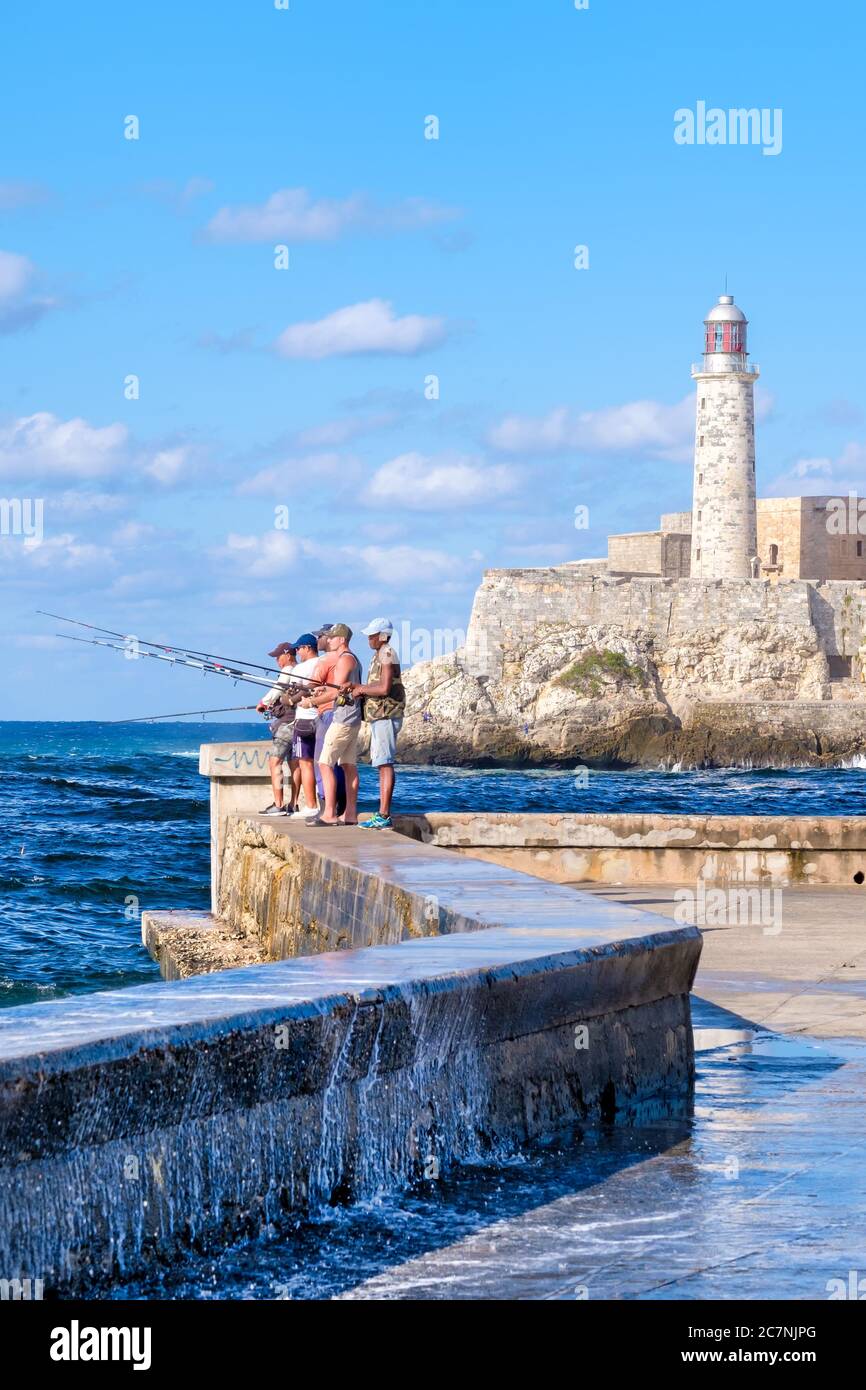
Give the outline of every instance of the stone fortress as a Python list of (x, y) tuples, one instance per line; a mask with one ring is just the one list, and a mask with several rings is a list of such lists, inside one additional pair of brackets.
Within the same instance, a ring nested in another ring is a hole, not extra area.
[[(403, 759), (475, 764), (517, 762), (611, 764), (823, 764), (864, 757), (866, 741), (866, 555), (847, 500), (822, 497), (756, 499), (754, 388), (760, 369), (748, 359), (746, 316), (726, 293), (706, 316), (703, 360), (691, 369), (697, 387), (693, 511), (663, 515), (659, 530), (609, 537), (607, 559), (572, 561), (558, 566), (486, 571), (475, 598), (464, 650), (412, 667), (407, 678), (410, 700), (403, 735)], [(834, 526), (844, 505), (846, 523)]]

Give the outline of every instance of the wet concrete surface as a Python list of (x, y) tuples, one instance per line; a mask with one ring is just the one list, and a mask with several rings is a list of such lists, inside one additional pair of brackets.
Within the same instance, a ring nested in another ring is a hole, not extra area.
[(411, 1194), (339, 1210), (253, 1247), (230, 1249), (217, 1259), (195, 1258), (163, 1277), (115, 1288), (114, 1296), (140, 1298), (423, 1300), (452, 1299), (586, 1300), (609, 1299), (828, 1299), (835, 1279), (848, 1283), (851, 1269), (866, 1274), (866, 1116), (862, 1102), (866, 1080), (866, 1046), (851, 1040), (789, 1039), (751, 1027), (750, 1023), (696, 998), (693, 1006), (698, 1057), (695, 1111), (691, 1119), (656, 1116), (632, 1128), (598, 1128), (557, 1138), (494, 1170), (468, 1169), (449, 1181), (427, 1183)]
[[(764, 899), (764, 920), (752, 924), (700, 925), (704, 947), (695, 984), (696, 994), (767, 1028), (790, 1034), (809, 1034), (817, 1038), (866, 1038), (866, 886), (812, 888), (798, 885), (774, 890), (778, 897)], [(695, 921), (695, 913), (688, 908), (690, 899), (675, 899), (679, 885), (636, 889), (580, 883), (579, 890), (610, 902), (619, 902), (672, 920)], [(695, 883), (681, 886), (682, 891), (694, 893)]]

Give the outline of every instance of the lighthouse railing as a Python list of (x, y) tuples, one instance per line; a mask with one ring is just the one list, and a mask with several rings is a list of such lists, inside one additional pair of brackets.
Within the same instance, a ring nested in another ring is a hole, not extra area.
[(691, 374), (729, 374), (739, 372), (758, 375), (760, 371), (759, 365), (748, 360), (740, 354), (719, 354), (718, 357), (710, 355), (701, 362), (691, 364)]

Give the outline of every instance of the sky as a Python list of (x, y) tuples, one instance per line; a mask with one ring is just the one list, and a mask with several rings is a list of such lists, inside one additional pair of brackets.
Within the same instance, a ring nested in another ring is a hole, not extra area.
[[(657, 528), (660, 512), (689, 509), (695, 401), (689, 366), (701, 356), (702, 320), (726, 284), (750, 319), (750, 352), (762, 371), (756, 394), (758, 495), (841, 494), (866, 486), (863, 348), (863, 11), (839, 0), (728, 0), (722, 10), (681, 0), (477, 1), (237, 0), (74, 7), (51, 0), (4, 14), (0, 114), (0, 577), (4, 650), (0, 719), (121, 718), (242, 703), (246, 692), (225, 682), (61, 640), (43, 608), (136, 636), (263, 662), (270, 647), (320, 623), (390, 617), (417, 658), (440, 651), (465, 626), (483, 570), (605, 555), (608, 533)], [(766, 138), (683, 143), (684, 117), (703, 109), (765, 111)]]

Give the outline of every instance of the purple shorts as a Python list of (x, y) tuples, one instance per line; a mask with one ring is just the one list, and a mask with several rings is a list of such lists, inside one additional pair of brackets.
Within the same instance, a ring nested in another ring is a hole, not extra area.
[(316, 733), (302, 734), (295, 731), (291, 747), (291, 755), (293, 759), (313, 760), (315, 751)]

